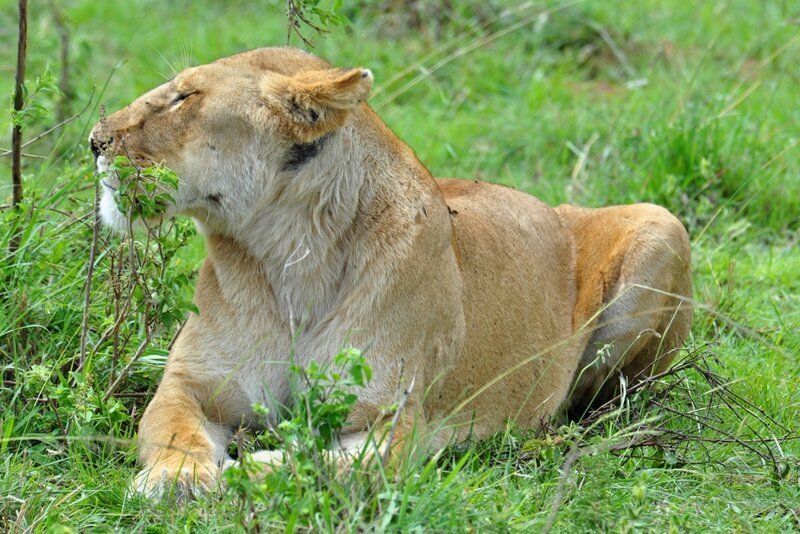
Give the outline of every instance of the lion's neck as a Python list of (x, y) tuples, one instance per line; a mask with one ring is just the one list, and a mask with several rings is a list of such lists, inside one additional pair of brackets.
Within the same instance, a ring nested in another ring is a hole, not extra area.
[(369, 158), (374, 158), (376, 147), (374, 141), (365, 149), (365, 139), (360, 139), (353, 126), (330, 136), (322, 149), (299, 168), (278, 176), (275, 187), (268, 193), (255, 211), (232, 235), (260, 265), (267, 282), (271, 285), (277, 307), (293, 330), (302, 324), (310, 326), (322, 319), (334, 307), (354, 244), (359, 238), (359, 214), (370, 213), (372, 203), (386, 194), (382, 185), (375, 186), (375, 172), (369, 170)]
[[(291, 173), (279, 173), (274, 181), (276, 185), (263, 197), (258, 207), (226, 237), (235, 240), (258, 267), (259, 275), (270, 288), (275, 307), (293, 331), (299, 327), (312, 328), (349, 301), (345, 298), (353, 283), (365, 287), (379, 286), (381, 277), (387, 276), (393, 262), (400, 262), (413, 242), (421, 220), (427, 219), (426, 206), (430, 208), (438, 189), (429, 173), (416, 159), (412, 151), (395, 136), (370, 110), (353, 118), (349, 125), (329, 136), (322, 148)], [(233, 300), (250, 298), (248, 286), (233, 278), (220, 281), (223, 291)], [(214, 247), (209, 245), (209, 252), (215, 264), (226, 259), (214, 257)], [(234, 274), (237, 268), (234, 260), (227, 271)], [(364, 277), (372, 279), (374, 283), (365, 285)]]

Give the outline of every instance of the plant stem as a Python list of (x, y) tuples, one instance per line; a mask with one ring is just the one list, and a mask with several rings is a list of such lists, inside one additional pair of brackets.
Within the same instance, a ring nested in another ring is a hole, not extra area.
[[(13, 107), (15, 113), (21, 112), (24, 105), (23, 89), (25, 77), (25, 70), (27, 43), (27, 0), (19, 0), (19, 28), (14, 100)], [(12, 206), (17, 207), (22, 200), (23, 194), (21, 167), (22, 126), (16, 120), (12, 132), (11, 148), (12, 152), (12, 182), (13, 186), (12, 199)], [(15, 252), (19, 245), (19, 234), (15, 234), (8, 245), (11, 252)]]
[(150, 341), (150, 336), (146, 334), (145, 338), (139, 346), (130, 361), (109, 386), (103, 398), (103, 402), (107, 402), (111, 396), (115, 393), (117, 388), (130, 371), (135, 364), (145, 351)]
[[(23, 90), (25, 75), (27, 40), (27, 0), (19, 0), (19, 26), (18, 49), (15, 80), (15, 90), (13, 108), (16, 113), (22, 111), (24, 104)], [(17, 206), (22, 199), (23, 195), (21, 176), (21, 157), (22, 129), (20, 124), (15, 124), (12, 133), (12, 167), (13, 195), (12, 205)]]
[(95, 183), (94, 214), (94, 223), (87, 270), (85, 293), (84, 294), (84, 303), (80, 349), (79, 368), (82, 369), (85, 363), (86, 355), (86, 348), (89, 326), (89, 309), (91, 301), (91, 294), (93, 274), (95, 262), (99, 230), (101, 223), (101, 219), (99, 213), (99, 205), (100, 199), (99, 184)]

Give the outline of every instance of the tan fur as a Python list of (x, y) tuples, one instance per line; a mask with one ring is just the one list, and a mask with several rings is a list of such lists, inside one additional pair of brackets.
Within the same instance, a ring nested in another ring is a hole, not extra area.
[[(102, 171), (114, 154), (128, 154), (139, 164), (165, 163), (181, 177), (175, 206), (168, 213), (194, 216), (207, 239), (208, 257), (200, 273), (195, 298), (200, 314), (191, 316), (171, 352), (161, 384), (143, 419), (139, 431), (139, 453), (144, 469), (137, 480), (138, 490), (155, 495), (177, 477), (188, 492), (212, 484), (225, 460), (225, 446), (232, 427), (252, 420), (251, 405), (258, 402), (270, 408), (272, 417), (290, 400), (288, 368), (291, 353), (301, 366), (313, 360), (326, 364), (342, 345), (364, 347), (375, 376), (363, 392), (333, 455), (345, 460), (372, 439), (386, 448), (384, 430), (395, 415), (386, 409), (413, 383), (391, 447), (411, 442), (427, 451), (456, 439), (483, 438), (502, 428), (507, 419), (531, 428), (569, 408), (579, 410), (608, 395), (622, 375), (629, 382), (667, 366), (690, 329), (691, 309), (680, 298), (691, 294), (689, 242), (684, 228), (670, 213), (650, 204), (592, 210), (566, 206), (552, 209), (531, 196), (494, 184), (436, 179), (364, 103), (373, 82), (367, 69), (333, 69), (321, 60), (294, 49), (257, 49), (186, 71), (95, 126), (91, 139)], [(107, 177), (102, 213), (109, 224), (122, 226), (112, 198), (113, 177)], [(271, 464), (279, 461), (279, 452), (265, 451), (255, 456)], [(597, 359), (598, 348), (607, 345), (603, 359)]]

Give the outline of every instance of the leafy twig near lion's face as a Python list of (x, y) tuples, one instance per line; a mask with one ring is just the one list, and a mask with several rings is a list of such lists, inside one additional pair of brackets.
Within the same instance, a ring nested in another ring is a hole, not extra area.
[(115, 199), (117, 206), (123, 214), (130, 214), (133, 219), (139, 218), (145, 220), (163, 216), (167, 206), (174, 203), (173, 193), (178, 190), (178, 178), (174, 171), (160, 164), (141, 168), (133, 164), (129, 158), (120, 155), (116, 157), (110, 168), (116, 174), (119, 184), (115, 194)]
[[(348, 20), (340, 11), (343, 0), (335, 0), (330, 7), (320, 7), (320, 0), (286, 0), (287, 32), (286, 45), (290, 44), (292, 32), (296, 34), (307, 46), (313, 48), (313, 43), (301, 33), (301, 27), (307, 26), (320, 34), (329, 32), (328, 27), (335, 25), (344, 25)], [(312, 18), (316, 18), (317, 22), (312, 22)]]
[[(194, 272), (190, 265), (182, 264), (176, 255), (196, 232), (191, 220), (176, 219), (163, 224), (165, 212), (175, 201), (174, 196), (178, 188), (178, 178), (175, 172), (160, 164), (144, 167), (136, 165), (128, 156), (117, 156), (109, 167), (109, 172), (116, 179), (115, 204), (127, 221), (128, 231), (118, 242), (118, 246), (109, 248), (105, 255), (109, 259), (108, 278), (112, 292), (113, 313), (103, 333), (95, 344), (94, 353), (110, 341), (112, 348), (109, 382), (103, 397), (104, 401), (110, 399), (129, 377), (139, 358), (160, 350), (149, 346), (165, 330), (183, 321), (188, 312), (199, 312), (191, 301), (191, 289)], [(134, 339), (132, 324), (144, 334), (137, 346), (130, 342)], [(141, 234), (133, 232), (133, 223), (136, 219), (141, 222), (145, 232)], [(116, 367), (126, 361), (121, 371)]]

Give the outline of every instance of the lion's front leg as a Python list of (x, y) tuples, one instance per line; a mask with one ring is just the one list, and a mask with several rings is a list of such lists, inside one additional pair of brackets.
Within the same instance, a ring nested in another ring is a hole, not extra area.
[(174, 376), (165, 376), (159, 386), (155, 396), (147, 408), (139, 426), (138, 457), (143, 468), (138, 474), (134, 482), (135, 491), (158, 498), (173, 490), (177, 499), (186, 499), (213, 488), (216, 484), (225, 455), (226, 446), (230, 435), (230, 430), (209, 420), (204, 412), (196, 390), (191, 385)]

